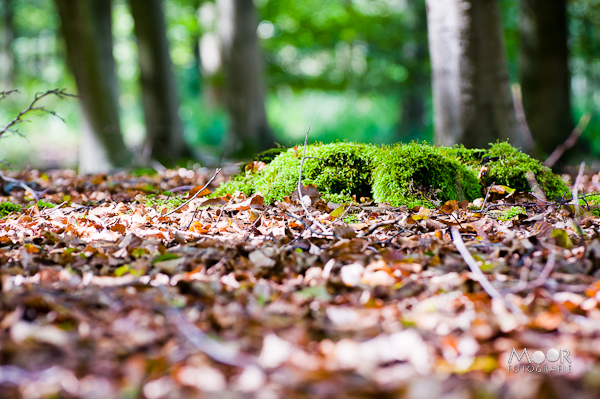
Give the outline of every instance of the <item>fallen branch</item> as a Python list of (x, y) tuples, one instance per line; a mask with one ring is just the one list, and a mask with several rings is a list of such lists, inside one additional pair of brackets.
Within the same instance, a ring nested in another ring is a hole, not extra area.
[(506, 307), (515, 315), (523, 315), (523, 312), (506, 299), (487, 279), (468, 250), (463, 241), (459, 231), (456, 227), (451, 227), (451, 232), (454, 244), (473, 274), (484, 290), (491, 298), (503, 301)]
[(199, 190), (189, 199), (181, 205), (178, 207), (172, 210), (163, 216), (168, 216), (174, 213), (182, 208), (193, 200), (211, 184), (216, 177), (221, 171), (223, 169), (219, 168), (218, 167), (213, 175), (205, 185)]
[(543, 165), (551, 168), (562, 156), (567, 150), (573, 147), (583, 132), (586, 128), (590, 121), (591, 117), (589, 113), (584, 113), (586, 114), (582, 115), (578, 123), (564, 143), (558, 146), (543, 163)]
[[(289, 212), (286, 211), (285, 214), (301, 222), (308, 230), (314, 234), (323, 236), (328, 237), (334, 237), (334, 234), (318, 232), (312, 229), (310, 225), (307, 223), (301, 218), (294, 215)], [(336, 237), (337, 238), (339, 238), (340, 237)]]

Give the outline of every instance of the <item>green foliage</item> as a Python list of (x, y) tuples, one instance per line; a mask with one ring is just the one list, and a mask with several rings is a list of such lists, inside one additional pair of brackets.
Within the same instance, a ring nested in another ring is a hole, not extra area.
[(540, 187), (549, 199), (562, 198), (563, 194), (568, 191), (567, 185), (553, 173), (550, 168), (544, 166), (538, 161), (515, 148), (506, 142), (499, 142), (492, 145), (489, 150), (473, 149), (467, 149), (461, 146), (457, 147), (453, 150), (460, 159), (474, 170), (479, 169), (483, 164), (488, 170), (483, 179), (484, 186), (488, 186), (492, 184), (505, 185), (520, 191), (531, 191), (527, 177), (527, 172), (533, 172)]
[[(304, 165), (302, 181), (303, 185), (314, 184), (321, 193), (364, 196), (370, 196), (370, 183), (373, 155), (378, 151), (378, 147), (364, 144), (346, 143), (336, 143), (332, 144), (319, 144), (308, 146)], [(296, 189), (302, 157), (303, 148), (298, 146), (297, 151), (290, 149), (276, 158), (256, 177), (255, 192), (261, 192), (267, 202), (272, 202), (290, 194)]]
[[(493, 183), (505, 185), (521, 191), (530, 191), (525, 174), (532, 171), (548, 197), (559, 196), (567, 189), (565, 184), (547, 168), (535, 160), (506, 143), (493, 144), (490, 149), (467, 149), (461, 146), (450, 148), (421, 143), (399, 144), (381, 147), (367, 144), (347, 143), (309, 145), (307, 149), (302, 181), (304, 185), (314, 184), (326, 200), (338, 203), (346, 203), (352, 200), (351, 196), (370, 197), (379, 202), (386, 202), (394, 206), (438, 206), (449, 200), (474, 200), (482, 195), (482, 182), (486, 187)], [(268, 204), (290, 195), (296, 188), (302, 157), (303, 147), (281, 153), (259, 173), (244, 172), (237, 175), (217, 189), (214, 196), (240, 191), (247, 195), (260, 192)], [(480, 182), (477, 177), (483, 164), (489, 171)]]
[(525, 209), (523, 207), (515, 206), (516, 207), (511, 207), (505, 211), (498, 215), (498, 219), (506, 221), (510, 220), (519, 215), (526, 215)]
[(22, 209), (19, 205), (9, 202), (0, 202), (0, 218), (3, 218), (9, 215), (10, 213), (14, 212), (18, 212)]
[(40, 210), (46, 208), (54, 208), (56, 205), (52, 203), (47, 202), (42, 200), (38, 200), (37, 203), (37, 205)]
[(151, 195), (146, 196), (145, 205), (149, 207), (156, 207), (157, 211), (161, 211), (166, 208), (168, 210), (174, 209), (184, 203), (186, 200), (185, 198), (176, 196), (170, 196), (162, 194), (158, 195), (154, 194), (149, 194)]
[(437, 206), (448, 200), (473, 200), (481, 195), (481, 188), (475, 172), (460, 162), (448, 148), (418, 143), (395, 145), (386, 151), (382, 151), (377, 155), (376, 168), (373, 180), (373, 198), (379, 202), (387, 202), (394, 206), (405, 205), (409, 207), (420, 206)]

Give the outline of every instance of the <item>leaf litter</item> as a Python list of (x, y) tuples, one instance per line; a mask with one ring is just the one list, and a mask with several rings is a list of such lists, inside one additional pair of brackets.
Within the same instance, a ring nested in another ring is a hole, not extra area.
[[(44, 193), (39, 204), (24, 190), (12, 190), (0, 199), (15, 204), (0, 221), (0, 397), (163, 398), (200, 397), (405, 397), (410, 398), (485, 397), (592, 397), (598, 395), (600, 308), (600, 240), (592, 197), (584, 195), (598, 190), (599, 175), (583, 176), (576, 183), (585, 203), (578, 212), (569, 199), (553, 202), (501, 186), (486, 190), (490, 196), (470, 203), (451, 201), (436, 209), (396, 207), (369, 201), (338, 204), (324, 201), (314, 187), (304, 187), (273, 205), (266, 205), (260, 193), (249, 197), (241, 193), (212, 198), (207, 194), (237, 169), (227, 167), (221, 175), (208, 170), (170, 170), (155, 176), (114, 175), (78, 176), (72, 171), (32, 172), (11, 176)], [(508, 371), (512, 349), (547, 352), (551, 348), (569, 351), (569, 370), (544, 372)]]

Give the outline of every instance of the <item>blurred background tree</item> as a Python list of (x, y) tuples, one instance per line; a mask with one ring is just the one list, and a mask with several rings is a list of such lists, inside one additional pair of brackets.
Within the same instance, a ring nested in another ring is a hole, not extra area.
[[(231, 101), (234, 78), (253, 69), (255, 78), (244, 79), (256, 93), (264, 92), (264, 101), (252, 100), (257, 128), (265, 138), (288, 146), (300, 142), (309, 123), (313, 124), (311, 139), (324, 141), (347, 140), (384, 143), (417, 139), (433, 141), (432, 91), (425, 1), (387, 0), (217, 0), (162, 0), (161, 8), (167, 39), (149, 39), (158, 48), (144, 48), (143, 30), (135, 11), (134, 0), (112, 0), (112, 49), (117, 87), (115, 94), (123, 140), (132, 153), (144, 155), (144, 150), (165, 147), (147, 144), (162, 133), (151, 133), (160, 124), (178, 149), (168, 159), (150, 150), (150, 154), (170, 168), (180, 152), (186, 155), (181, 136), (203, 163), (217, 162), (223, 156), (242, 155), (253, 150), (251, 146), (232, 147), (230, 137), (241, 131), (244, 137), (253, 134), (239, 127)], [(521, 83), (527, 116), (541, 155), (547, 154), (583, 113), (590, 112), (594, 118), (580, 139), (593, 156), (600, 155), (600, 125), (596, 114), (600, 99), (597, 94), (600, 83), (600, 0), (572, 0), (566, 4), (567, 39), (557, 33), (547, 36), (531, 28), (538, 17), (547, 25), (554, 16), (534, 14), (538, 0), (499, 0), (510, 84)], [(76, 92), (77, 84), (68, 66), (68, 39), (63, 41), (59, 10), (53, 0), (1, 0), (0, 61), (4, 88), (20, 88), (21, 95), (0, 109), (0, 118), (6, 119), (28, 102), (34, 92), (61, 86)], [(78, 147), (86, 123), (78, 101), (50, 103), (67, 121), (37, 120), (21, 129), (26, 138), (8, 137), (0, 143), (0, 156), (16, 166), (55, 167), (76, 166), (81, 158)], [(231, 52), (223, 38), (223, 5), (240, 3), (255, 6), (240, 42), (261, 50), (256, 63), (240, 72), (232, 72), (231, 56), (241, 56), (240, 51)], [(535, 88), (555, 80), (547, 62), (548, 57), (561, 58), (560, 94), (539, 95)], [(561, 117), (550, 126), (559, 132), (551, 142), (549, 133), (535, 121)], [(551, 38), (560, 57), (550, 55), (540, 40)], [(565, 86), (564, 53), (566, 47), (569, 67)], [(153, 78), (153, 71), (172, 69), (172, 80), (167, 72)], [(162, 111), (152, 113), (150, 103)], [(170, 61), (164, 54), (168, 42)], [(167, 118), (158, 124), (151, 118)], [(264, 103), (265, 126), (260, 104)], [(160, 35), (161, 29), (145, 33)], [(561, 113), (549, 110), (559, 106)], [(255, 35), (249, 33), (254, 23)], [(149, 51), (153, 56), (142, 59)]]

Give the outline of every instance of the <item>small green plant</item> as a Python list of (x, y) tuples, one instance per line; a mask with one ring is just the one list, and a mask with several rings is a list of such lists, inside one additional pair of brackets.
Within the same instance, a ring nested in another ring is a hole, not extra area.
[(344, 217), (343, 221), (345, 222), (343, 223), (349, 224), (358, 223), (359, 221), (358, 217), (355, 215), (349, 215), (345, 217)]
[(514, 206), (516, 207), (511, 207), (505, 211), (498, 215), (498, 219), (501, 220), (506, 221), (511, 220), (515, 217), (519, 215), (527, 215), (525, 210), (524, 208), (519, 206)]
[(10, 213), (14, 212), (18, 212), (21, 211), (21, 207), (19, 205), (11, 203), (12, 202), (0, 202), (0, 218), (2, 218), (7, 217)]
[(38, 200), (36, 204), (40, 210), (46, 208), (54, 208), (56, 205), (52, 203), (47, 202), (42, 200)]
[(145, 205), (149, 207), (155, 207), (158, 211), (162, 211), (164, 209), (170, 210), (175, 208), (183, 204), (186, 200), (185, 198), (176, 196), (167, 196), (163, 194), (151, 194), (146, 196)]

